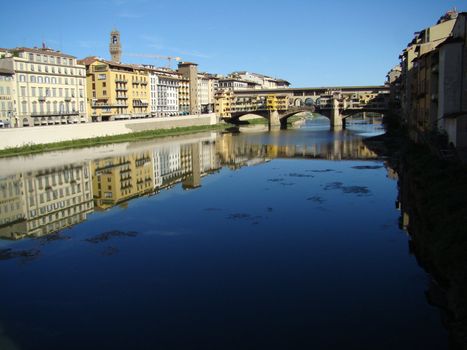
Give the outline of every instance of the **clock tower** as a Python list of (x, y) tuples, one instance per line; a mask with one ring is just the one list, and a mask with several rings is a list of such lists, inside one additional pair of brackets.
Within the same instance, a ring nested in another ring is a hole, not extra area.
[(121, 61), (121, 52), (122, 54), (120, 39), (120, 35), (119, 31), (115, 30), (113, 30), (110, 35), (110, 40), (109, 49), (111, 56), (111, 61), (118, 63), (122, 62)]

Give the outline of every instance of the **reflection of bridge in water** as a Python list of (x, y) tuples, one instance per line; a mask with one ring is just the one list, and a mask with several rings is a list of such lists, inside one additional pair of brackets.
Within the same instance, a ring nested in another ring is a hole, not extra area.
[(227, 165), (234, 168), (255, 163), (255, 164), (277, 158), (291, 158), (314, 159), (339, 160), (376, 159), (378, 158), (377, 154), (369, 149), (360, 140), (350, 139), (336, 139), (329, 143), (319, 143), (308, 145), (291, 145), (255, 144), (250, 141), (239, 139), (229, 134), (225, 134), (222, 139), (217, 142), (217, 150), (223, 165)]

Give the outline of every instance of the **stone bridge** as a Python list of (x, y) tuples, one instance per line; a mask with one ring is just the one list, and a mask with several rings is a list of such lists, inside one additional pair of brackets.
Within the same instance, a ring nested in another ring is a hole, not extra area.
[(286, 127), (288, 118), (299, 113), (308, 112), (315, 112), (315, 106), (303, 106), (297, 107), (293, 106), (289, 108), (282, 110), (277, 110), (259, 109), (248, 111), (243, 111), (235, 112), (231, 113), (231, 118), (230, 116), (229, 121), (233, 123), (238, 123), (241, 117), (250, 114), (257, 115), (262, 117), (268, 120), (270, 126), (280, 126), (284, 129)]
[[(245, 98), (256, 99), (256, 101), (264, 101), (257, 105), (251, 105), (250, 109), (243, 107), (236, 110), (235, 99), (232, 108), (230, 121), (236, 122), (243, 116), (247, 114), (254, 114), (266, 118), (269, 122), (269, 126), (277, 126), (286, 127), (288, 118), (298, 113), (305, 112), (311, 112), (318, 113), (330, 119), (331, 128), (339, 128), (345, 126), (345, 119), (358, 113), (369, 112), (384, 114), (388, 112), (389, 108), (389, 88), (385, 86), (352, 86), (348, 87), (295, 88), (280, 89), (258, 90), (239, 90), (235, 91), (235, 97), (245, 100)], [(267, 98), (272, 96), (276, 96), (287, 100), (287, 104), (278, 109), (267, 108), (264, 102)]]

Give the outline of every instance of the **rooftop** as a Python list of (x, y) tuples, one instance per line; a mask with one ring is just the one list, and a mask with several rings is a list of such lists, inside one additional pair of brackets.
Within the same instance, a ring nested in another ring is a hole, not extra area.
[(77, 58), (74, 56), (70, 55), (60, 52), (62, 51), (57, 51), (50, 48), (45, 47), (41, 48), (33, 47), (35, 48), (18, 47), (17, 48), (7, 49), (5, 50), (12, 52), (28, 52), (32, 53), (48, 55), (55, 56), (70, 58)]

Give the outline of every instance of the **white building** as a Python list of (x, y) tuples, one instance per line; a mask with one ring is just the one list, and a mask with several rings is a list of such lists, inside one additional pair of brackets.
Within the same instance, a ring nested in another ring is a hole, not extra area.
[(199, 113), (205, 113), (209, 111), (210, 111), (210, 107), (209, 94), (210, 96), (209, 87), (209, 78), (203, 74), (199, 73), (198, 76), (198, 87), (197, 91), (198, 95), (198, 101)]
[(168, 116), (174, 116), (179, 115), (179, 85), (180, 75), (174, 71), (164, 70), (156, 70), (155, 73), (158, 79), (155, 79), (156, 83), (157, 90), (155, 94), (157, 98), (156, 110), (157, 116), (161, 117)]
[(0, 66), (0, 128), (9, 127), (13, 127), (17, 126), (16, 109), (17, 102), (16, 99), (16, 87), (14, 69), (2, 68)]
[(268, 89), (285, 88), (289, 87), (290, 83), (285, 80), (271, 77), (257, 73), (250, 72), (244, 71), (239, 71), (233, 72), (229, 75), (230, 78), (234, 78), (242, 80), (247, 82), (251, 82), (257, 84), (254, 88), (261, 89)]
[(83, 123), (88, 121), (86, 106), (86, 66), (78, 65), (75, 57), (44, 47), (42, 48), (21, 48), (9, 49), (7, 54), (0, 58), (0, 69), (14, 70), (16, 85), (11, 99), (17, 101), (14, 118), (16, 126), (32, 126)]

